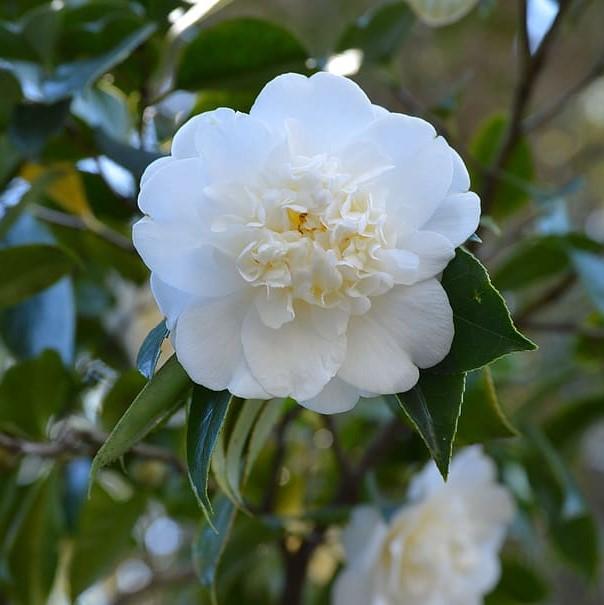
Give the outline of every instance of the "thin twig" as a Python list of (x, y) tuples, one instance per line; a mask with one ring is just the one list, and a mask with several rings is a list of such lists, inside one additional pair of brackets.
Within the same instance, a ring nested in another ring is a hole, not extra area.
[(577, 278), (576, 273), (569, 273), (561, 280), (550, 288), (545, 290), (541, 295), (529, 303), (514, 316), (515, 322), (519, 324), (523, 324), (535, 313), (545, 307), (559, 300), (570, 288), (575, 282)]
[[(35, 441), (0, 432), (0, 448), (18, 455), (34, 455), (42, 458), (63, 459), (69, 459), (80, 456), (92, 456), (97, 452), (108, 436), (98, 431), (90, 430), (77, 431), (73, 430), (67, 430), (57, 439), (45, 442)], [(183, 462), (178, 457), (168, 450), (150, 444), (140, 443), (132, 447), (129, 452), (139, 458), (164, 462), (182, 473), (186, 473), (186, 468)]]

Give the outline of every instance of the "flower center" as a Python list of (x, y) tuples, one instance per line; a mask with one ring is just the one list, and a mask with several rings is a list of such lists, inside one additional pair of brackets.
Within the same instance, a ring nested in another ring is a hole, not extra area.
[(246, 224), (247, 244), (237, 258), (237, 267), (243, 278), (253, 286), (286, 289), (290, 301), (299, 299), (325, 308), (340, 307), (354, 313), (364, 313), (370, 306), (370, 297), (388, 291), (394, 282), (384, 264), (384, 251), (393, 248), (395, 237), (387, 229), (385, 212), (381, 200), (372, 193), (367, 182), (343, 171), (337, 159), (321, 155), (310, 158), (302, 157), (293, 158), (282, 170), (267, 171), (261, 178), (262, 185), (246, 191), (253, 208), (253, 216)]

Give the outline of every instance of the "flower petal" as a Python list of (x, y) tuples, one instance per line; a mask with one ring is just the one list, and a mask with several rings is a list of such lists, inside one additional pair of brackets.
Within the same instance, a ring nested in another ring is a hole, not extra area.
[(295, 317), (290, 293), (288, 289), (282, 288), (260, 288), (255, 298), (255, 304), (260, 318), (265, 325), (276, 330), (286, 323), (292, 321)]
[(276, 134), (285, 134), (293, 124), (297, 152), (307, 154), (328, 153), (336, 149), (356, 132), (371, 123), (375, 118), (374, 109), (364, 92), (350, 79), (320, 71), (309, 78), (299, 74), (284, 74), (269, 82), (260, 93), (249, 114), (261, 120)]
[(241, 339), (241, 330), (243, 318), (250, 303), (248, 297), (234, 295), (215, 300), (204, 301), (186, 309), (178, 319), (173, 337), (174, 346), (178, 359), (192, 380), (213, 390), (229, 389), (233, 394), (248, 398), (266, 398), (266, 393), (250, 374), (242, 352)]
[(438, 233), (446, 237), (454, 247), (460, 246), (476, 231), (480, 218), (480, 198), (472, 192), (458, 193), (448, 195), (443, 202), (439, 205), (434, 213), (421, 229)]
[(455, 255), (454, 245), (444, 236), (434, 232), (421, 230), (410, 234), (403, 238), (399, 245), (400, 248), (416, 255), (419, 262), (411, 283), (416, 283), (423, 280), (431, 278), (442, 272)]
[(298, 401), (301, 405), (318, 413), (325, 414), (332, 414), (346, 412), (355, 407), (361, 395), (360, 390), (345, 382), (336, 376), (330, 381), (316, 397), (303, 401)]
[(431, 367), (441, 361), (449, 352), (454, 334), (452, 311), (446, 293), (438, 280), (431, 279), (409, 286), (396, 286), (385, 294), (375, 299), (369, 313), (384, 331), (388, 332), (396, 342), (409, 356), (413, 364), (421, 368)]
[(328, 340), (314, 330), (308, 305), (298, 303), (295, 307), (296, 319), (276, 330), (265, 325), (260, 318), (255, 308), (250, 309), (243, 322), (242, 337), (243, 347), (248, 364), (254, 376), (266, 391), (275, 397), (285, 397), (290, 396), (299, 401), (303, 401), (314, 398), (336, 374), (344, 358), (346, 349), (346, 338), (344, 334)]
[(219, 108), (212, 111), (202, 113), (191, 118), (180, 127), (173, 138), (171, 149), (172, 156), (176, 158), (189, 158), (198, 156), (199, 152), (196, 144), (198, 131), (203, 125), (212, 124), (218, 124), (232, 120), (235, 114), (234, 110), (227, 108)]
[(332, 590), (332, 605), (375, 605), (372, 582), (372, 576), (368, 573), (360, 573), (355, 569), (347, 569), (340, 573), (336, 580)]
[(166, 323), (168, 330), (172, 331), (180, 314), (195, 300), (195, 297), (188, 293), (177, 289), (169, 285), (158, 277), (157, 273), (151, 273), (150, 285), (153, 296), (160, 310), (166, 319)]
[(466, 166), (458, 152), (451, 148), (453, 167), (453, 173), (451, 185), (449, 193), (463, 193), (468, 191), (470, 187), (470, 177)]

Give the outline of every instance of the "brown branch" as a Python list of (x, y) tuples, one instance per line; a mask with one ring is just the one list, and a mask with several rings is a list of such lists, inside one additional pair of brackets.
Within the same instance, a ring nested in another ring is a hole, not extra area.
[(495, 158), (492, 162), (485, 179), (481, 194), (483, 213), (488, 214), (491, 209), (497, 188), (498, 181), (495, 174), (502, 171), (521, 138), (523, 131), (522, 120), (533, 93), (535, 85), (544, 67), (553, 42), (562, 22), (563, 18), (571, 4), (571, 0), (560, 0), (558, 12), (550, 28), (533, 54), (530, 53), (526, 18), (527, 6), (527, 0), (519, 0), (519, 18), (520, 22), (519, 33), (519, 76), (513, 97), (510, 117)]
[(575, 282), (577, 278), (576, 273), (570, 273), (561, 280), (548, 289), (518, 312), (514, 317), (516, 324), (525, 324), (528, 319), (538, 311), (547, 306), (559, 300), (569, 289)]
[[(42, 458), (61, 459), (69, 459), (81, 456), (94, 456), (108, 436), (98, 431), (90, 430), (77, 431), (73, 430), (67, 430), (56, 439), (44, 442), (31, 440), (0, 432), (0, 448), (17, 455), (34, 455)], [(150, 444), (140, 443), (132, 447), (129, 452), (138, 458), (163, 462), (182, 473), (186, 473), (186, 466), (175, 454), (168, 450)]]
[(524, 320), (519, 321), (521, 322), (516, 322), (518, 326), (529, 331), (549, 332), (567, 334), (576, 334), (596, 339), (604, 339), (604, 328), (593, 328), (576, 323), (571, 322)]

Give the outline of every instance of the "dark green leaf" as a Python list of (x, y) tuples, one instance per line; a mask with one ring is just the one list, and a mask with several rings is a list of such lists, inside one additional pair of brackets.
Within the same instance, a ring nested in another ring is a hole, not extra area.
[(28, 157), (34, 157), (38, 155), (48, 139), (59, 132), (62, 128), (69, 113), (70, 100), (61, 100), (51, 104), (29, 104), (21, 103), (14, 110), (8, 131), (12, 143), (22, 154)]
[[(495, 218), (500, 219), (507, 217), (524, 205), (529, 199), (528, 190), (534, 175), (534, 169), (531, 151), (526, 139), (521, 138), (511, 155), (503, 167), (503, 174), (500, 178), (501, 182), (494, 198), (491, 213)], [(494, 115), (486, 120), (481, 126), (470, 145), (471, 155), (478, 160), (483, 167), (489, 167), (497, 156), (507, 124), (507, 118), (502, 115)], [(478, 190), (482, 189), (483, 171), (472, 171), (472, 181), (474, 189)]]
[(146, 502), (145, 495), (138, 490), (125, 500), (114, 500), (100, 485), (95, 485), (82, 510), (74, 540), (74, 548), (69, 571), (69, 582), (72, 599), (95, 582), (113, 570), (122, 557), (126, 554), (133, 543), (132, 532), (136, 522), (144, 511)]
[(243, 479), (246, 480), (249, 476), (256, 460), (262, 448), (277, 422), (284, 408), (284, 403), (283, 399), (274, 399), (265, 403), (263, 410), (261, 411), (257, 421), (254, 426), (250, 439), (247, 455)]
[(21, 99), (21, 90), (18, 82), (11, 73), (0, 69), (0, 89), (3, 93), (0, 97), (0, 127), (4, 128), (8, 122), (9, 119), (15, 106)]
[(453, 311), (455, 332), (451, 349), (445, 360), (428, 371), (439, 373), (457, 373), (480, 368), (504, 355), (516, 351), (533, 350), (537, 347), (515, 329), (504, 299), (493, 286), (485, 269), (473, 255), (462, 249), (458, 249), (455, 257), (443, 273), (442, 284), (447, 293)]
[(119, 421), (95, 457), (91, 469), (91, 484), (100, 469), (123, 455), (137, 442), (143, 438), (156, 426), (174, 411), (176, 407), (183, 404), (185, 396), (192, 383), (174, 355), (166, 363), (145, 386)]
[(212, 455), (218, 437), (222, 429), (233, 396), (227, 391), (215, 392), (198, 385), (194, 386), (189, 412), (187, 427), (187, 461), (189, 478), (195, 494), (205, 514), (209, 518), (211, 507), (207, 492), (207, 485)]
[(501, 579), (495, 591), (486, 598), (485, 605), (529, 604), (542, 602), (548, 596), (549, 590), (543, 578), (538, 573), (534, 567), (518, 559), (507, 556), (502, 559)]
[(218, 89), (262, 84), (279, 74), (290, 71), (304, 72), (308, 54), (301, 44), (288, 32), (279, 26), (261, 20), (250, 18), (241, 18), (222, 22), (209, 28), (204, 29), (186, 46), (178, 70), (176, 86), (187, 90)]
[(409, 391), (395, 396), (396, 403), (391, 404), (392, 409), (399, 414), (403, 414), (410, 421), (425, 443), (442, 475), (446, 479), (463, 399), (465, 374), (458, 374), (438, 375), (423, 373), (417, 385)]
[(595, 578), (599, 565), (599, 547), (598, 534), (599, 528), (592, 515), (586, 514), (561, 519), (550, 528), (552, 539), (558, 551), (568, 564), (589, 579)]
[(0, 426), (4, 429), (31, 437), (41, 439), (46, 436), (46, 428), (50, 418), (60, 412), (68, 403), (72, 382), (57, 353), (53, 351), (46, 351), (37, 358), (28, 360), (12, 366), (5, 372), (0, 385)]
[(0, 249), (0, 307), (14, 305), (47, 288), (72, 271), (75, 265), (73, 257), (60, 248), (46, 244), (32, 244)]
[(46, 605), (48, 595), (52, 587), (59, 560), (59, 549), (62, 525), (61, 521), (58, 485), (55, 474), (51, 473), (48, 477), (39, 481), (31, 487), (23, 504), (23, 518), (18, 531), (13, 540), (13, 545), (8, 558), (12, 581), (13, 603), (25, 605)]
[(481, 443), (491, 439), (512, 437), (518, 434), (505, 415), (499, 403), (490, 369), (488, 367), (467, 374), (463, 404), (457, 434), (458, 441), (466, 444)]
[[(4, 342), (17, 358), (28, 358), (37, 356), (46, 349), (53, 349), (61, 355), (64, 363), (69, 364), (73, 361), (75, 346), (75, 304), (72, 284), (70, 279), (63, 279), (52, 286), (20, 303), (5, 310), (0, 317), (0, 328)], [(6, 243), (13, 245), (38, 242), (43, 243), (54, 243), (54, 237), (29, 214), (23, 213), (7, 234)]]
[(366, 61), (386, 62), (392, 59), (394, 54), (405, 40), (416, 20), (414, 14), (406, 3), (399, 1), (394, 1), (370, 10), (367, 14), (363, 15), (354, 25), (348, 28), (338, 42), (337, 47), (338, 52), (353, 48), (362, 50)]
[(168, 331), (165, 320), (162, 320), (156, 327), (151, 330), (143, 342), (137, 356), (136, 364), (140, 373), (150, 380), (154, 373), (161, 354), (161, 347), (164, 340), (168, 335)]
[(120, 375), (103, 400), (101, 406), (100, 419), (104, 429), (110, 431), (112, 430), (134, 400), (144, 387), (147, 381), (137, 370), (131, 369)]
[(202, 586), (210, 592), (213, 603), (216, 603), (215, 590), (215, 585), (217, 570), (222, 555), (229, 537), (237, 510), (234, 504), (226, 497), (222, 495), (217, 498), (214, 504), (215, 513), (214, 518), (214, 528), (207, 521), (203, 526), (199, 535), (193, 546), (193, 562), (197, 576)]

